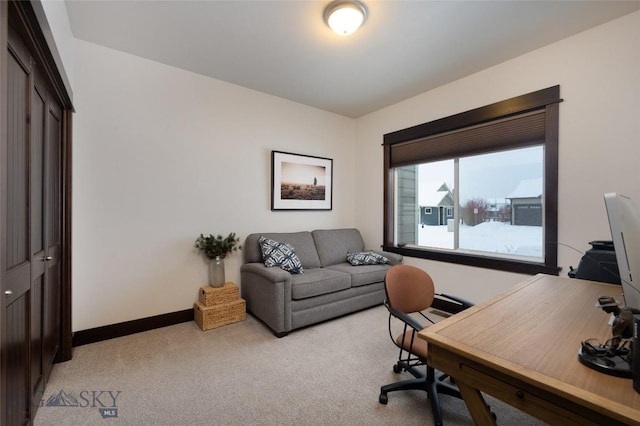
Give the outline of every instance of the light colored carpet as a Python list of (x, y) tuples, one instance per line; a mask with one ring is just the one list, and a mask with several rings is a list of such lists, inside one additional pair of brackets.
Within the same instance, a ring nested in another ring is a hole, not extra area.
[[(396, 374), (391, 370), (398, 353), (387, 335), (387, 311), (380, 306), (341, 318), (296, 331), (281, 339), (276, 338), (263, 324), (248, 314), (245, 321), (202, 332), (194, 322), (185, 323), (75, 348), (73, 360), (55, 366), (43, 398), (44, 403), (54, 395), (62, 395), (62, 405), (77, 402), (77, 406), (41, 406), (36, 414), (35, 425), (260, 425), (428, 425), (433, 423), (425, 391), (390, 392), (388, 406), (378, 404), (379, 386), (412, 377), (406, 373)], [(445, 425), (471, 425), (471, 420), (463, 401), (443, 394), (441, 400)], [(487, 398), (501, 425), (538, 425), (542, 423), (492, 398)]]

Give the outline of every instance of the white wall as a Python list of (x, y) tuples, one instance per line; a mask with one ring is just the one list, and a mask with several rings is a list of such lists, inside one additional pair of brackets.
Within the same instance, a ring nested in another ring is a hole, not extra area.
[[(640, 200), (634, 162), (640, 155), (640, 11), (371, 114), (353, 120), (81, 41), (74, 42), (74, 150), (73, 331), (191, 308), (207, 278), (205, 260), (191, 247), (198, 233), (238, 233), (241, 237), (263, 230), (289, 231), (354, 225), (361, 229), (369, 248), (382, 243), (382, 137), (386, 133), (558, 84), (564, 101), (560, 108), (559, 242), (585, 251), (589, 240), (609, 238), (602, 193), (616, 190)], [(270, 153), (272, 149), (334, 158), (334, 209), (330, 212), (270, 212)], [(425, 268), (435, 277), (439, 289), (479, 301), (524, 279), (523, 275), (410, 258), (405, 261)], [(582, 255), (561, 245), (558, 258), (565, 277), (570, 265), (576, 266)], [(227, 278), (239, 282), (240, 252), (227, 259)], [(379, 190), (371, 190), (371, 182), (380, 184)]]
[[(249, 233), (264, 231), (293, 231), (355, 226), (355, 120), (326, 112), (82, 41), (75, 40), (75, 96), (73, 182), (73, 330), (80, 330), (192, 308), (200, 286), (208, 284), (205, 259), (192, 246), (199, 233), (227, 234), (235, 231), (243, 240)], [(270, 212), (270, 150), (277, 150), (332, 158), (334, 171), (333, 211)], [(235, 252), (226, 261), (226, 279), (238, 283), (242, 254)]]
[[(559, 264), (563, 269), (560, 276), (566, 276), (570, 265), (576, 267), (582, 255), (565, 245), (585, 251), (590, 240), (611, 239), (603, 199), (603, 193), (613, 191), (624, 193), (640, 202), (640, 186), (638, 182), (638, 163), (640, 153), (640, 12), (636, 12), (566, 39), (358, 119), (357, 128), (356, 188), (383, 182), (382, 151), (383, 134), (461, 112), (558, 84), (564, 102), (560, 104), (559, 165), (559, 243)], [(415, 264), (429, 271), (433, 276), (439, 291), (450, 292), (477, 301), (504, 290), (523, 279), (522, 275), (419, 259), (406, 259), (406, 263)], [(381, 186), (378, 191), (356, 192), (356, 211), (357, 223), (370, 247), (382, 244), (382, 217), (383, 195)], [(403, 70), (398, 70), (399, 79)]]

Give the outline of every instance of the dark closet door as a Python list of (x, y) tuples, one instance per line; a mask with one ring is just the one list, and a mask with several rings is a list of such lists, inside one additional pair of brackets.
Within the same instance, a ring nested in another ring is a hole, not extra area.
[(61, 212), (62, 110), (18, 35), (10, 29), (9, 34), (8, 86), (10, 95), (8, 100), (7, 211), (7, 229), (8, 233), (6, 270), (7, 284), (4, 297), (6, 338), (10, 339), (6, 369), (9, 373), (7, 380), (7, 395), (11, 397), (3, 424), (21, 424), (32, 419), (43, 392), (60, 344), (61, 226)]
[(21, 43), (15, 41), (14, 33), (10, 32), (10, 45), (8, 57), (8, 90), (7, 127), (8, 139), (6, 163), (6, 198), (7, 212), (6, 223), (5, 274), (6, 279), (2, 301), (5, 306), (3, 324), (4, 351), (2, 362), (6, 364), (6, 387), (7, 407), (2, 419), (4, 424), (13, 425), (28, 422), (30, 415), (30, 318), (31, 258), (29, 238), (29, 205), (30, 201), (29, 178), (29, 125), (30, 63), (24, 60), (25, 51)]
[(44, 275), (44, 288), (42, 296), (42, 330), (43, 372), (47, 380), (60, 347), (61, 331), (61, 272), (62, 212), (62, 110), (49, 91), (45, 122), (45, 161), (43, 185), (45, 189), (43, 198), (44, 224), (44, 243), (45, 253), (41, 254), (45, 264)]
[(31, 245), (31, 307), (30, 311), (31, 347), (31, 394), (36, 396), (42, 394), (59, 346), (60, 336), (60, 266), (61, 176), (60, 169), (61, 153), (61, 109), (51, 96), (46, 83), (36, 68), (32, 73), (30, 131), (30, 171), (31, 219), (30, 223)]
[(73, 107), (65, 74), (59, 72), (61, 62), (51, 50), (51, 33), (45, 22), (38, 19), (45, 14), (38, 1), (0, 1), (0, 426), (31, 424), (41, 400), (54, 362), (68, 361), (72, 355), (71, 310), (71, 135)]
[(46, 168), (45, 137), (46, 95), (36, 85), (32, 85), (30, 96), (31, 103), (30, 168), (30, 197), (31, 201), (30, 222), (31, 281), (30, 288), (30, 330), (31, 352), (30, 391), (31, 395), (43, 390), (44, 375), (43, 350), (42, 346), (43, 334), (42, 312), (45, 287), (45, 272), (46, 260), (44, 231), (45, 223), (45, 184)]

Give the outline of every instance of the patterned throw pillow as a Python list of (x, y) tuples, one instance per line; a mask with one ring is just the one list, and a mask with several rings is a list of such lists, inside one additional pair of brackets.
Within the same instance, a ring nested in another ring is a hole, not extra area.
[(384, 264), (389, 263), (389, 259), (383, 256), (373, 252), (369, 251), (370, 252), (349, 253), (346, 260), (354, 266), (363, 265)]
[(300, 259), (296, 256), (294, 247), (289, 244), (275, 241), (261, 236), (259, 240), (265, 267), (278, 267), (293, 274), (303, 274), (303, 267)]

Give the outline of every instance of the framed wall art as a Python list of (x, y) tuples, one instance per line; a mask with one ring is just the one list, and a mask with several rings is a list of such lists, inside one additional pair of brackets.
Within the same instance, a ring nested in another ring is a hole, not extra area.
[(272, 151), (272, 187), (271, 210), (332, 210), (332, 193), (333, 159), (319, 157), (276, 151)]

